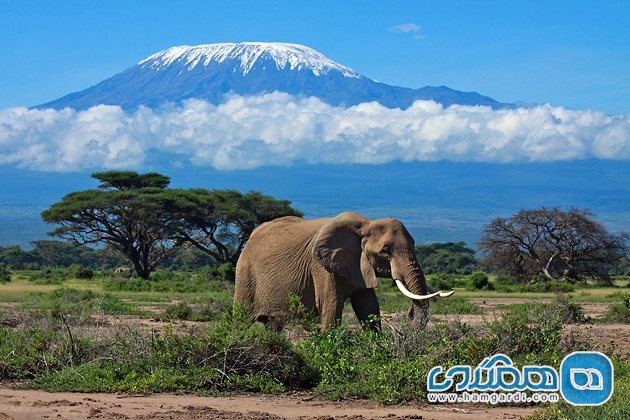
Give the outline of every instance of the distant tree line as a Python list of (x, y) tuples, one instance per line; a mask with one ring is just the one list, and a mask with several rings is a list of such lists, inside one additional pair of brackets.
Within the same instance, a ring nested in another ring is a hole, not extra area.
[(129, 171), (96, 172), (91, 176), (101, 182), (96, 189), (71, 193), (42, 213), (43, 220), (58, 225), (50, 234), (79, 245), (101, 244), (129, 262), (140, 277), (147, 278), (159, 265), (172, 258), (181, 250), (194, 247), (219, 264), (228, 263), (235, 264), (251, 232), (261, 223), (288, 215), (299, 216), (303, 214), (292, 207), (290, 201), (277, 199), (257, 192), (241, 193), (234, 190), (180, 189), (167, 188), (171, 179), (163, 174), (151, 173), (141, 174)]
[(475, 250), (466, 246), (465, 242), (448, 242), (446, 243), (434, 243), (430, 244), (416, 245), (416, 254), (426, 274), (442, 273), (467, 275), (478, 269), (479, 263), (475, 256)]
[[(33, 248), (29, 250), (25, 250), (18, 246), (0, 247), (0, 265), (13, 270), (33, 270), (47, 268), (59, 268), (77, 265), (93, 269), (114, 269), (118, 267), (128, 265), (128, 261), (120, 256), (117, 252), (107, 248), (96, 248), (64, 241), (52, 240), (31, 241)], [(216, 266), (216, 261), (207, 254), (194, 248), (185, 248), (176, 251), (161, 263), (161, 268), (192, 271), (208, 266)]]

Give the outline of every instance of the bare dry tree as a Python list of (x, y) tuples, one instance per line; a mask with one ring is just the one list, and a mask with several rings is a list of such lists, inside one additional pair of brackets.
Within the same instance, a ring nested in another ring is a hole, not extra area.
[(549, 279), (564, 279), (573, 282), (587, 278), (607, 279), (612, 269), (624, 259), (627, 253), (627, 234), (610, 234), (603, 225), (594, 220), (592, 213), (585, 209), (571, 208), (565, 211), (556, 207), (521, 211), (508, 218), (495, 218), (483, 230), (480, 248), (485, 255), (484, 261), (485, 265), (500, 272), (506, 272), (524, 280), (541, 273)]

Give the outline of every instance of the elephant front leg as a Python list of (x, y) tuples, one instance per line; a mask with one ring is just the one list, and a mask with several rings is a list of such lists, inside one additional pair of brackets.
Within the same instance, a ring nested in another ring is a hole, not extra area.
[(340, 298), (335, 297), (335, 298), (324, 301), (320, 307), (320, 315), (321, 329), (325, 331), (332, 325), (337, 324), (341, 321), (343, 312), (344, 304), (344, 297), (338, 297)]
[(322, 330), (326, 330), (331, 326), (340, 322), (342, 318), (343, 310), (346, 297), (346, 290), (337, 283), (335, 278), (331, 276), (324, 284), (328, 287), (323, 287), (317, 290), (317, 307), (320, 317), (321, 326)]
[(373, 331), (381, 331), (380, 312), (379, 304), (376, 295), (375, 290), (371, 288), (366, 289), (361, 289), (357, 291), (350, 297), (353, 309), (358, 319), (364, 328), (368, 328)]

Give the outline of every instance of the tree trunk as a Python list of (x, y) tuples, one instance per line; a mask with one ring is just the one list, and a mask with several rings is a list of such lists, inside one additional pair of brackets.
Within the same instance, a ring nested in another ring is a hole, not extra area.
[(550, 267), (553, 260), (559, 255), (556, 253), (551, 256), (546, 265), (542, 267), (542, 270), (544, 274), (548, 279), (552, 280), (556, 280), (551, 274), (549, 270)]

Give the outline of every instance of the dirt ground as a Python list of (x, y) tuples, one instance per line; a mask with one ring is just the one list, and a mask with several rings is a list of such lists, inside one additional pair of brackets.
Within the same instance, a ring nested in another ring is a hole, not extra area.
[(536, 408), (467, 406), (459, 405), (408, 405), (384, 406), (368, 401), (349, 401), (339, 402), (321, 401), (304, 394), (285, 396), (257, 396), (243, 395), (228, 397), (204, 397), (181, 395), (130, 396), (111, 394), (52, 393), (28, 390), (14, 390), (0, 386), (0, 420), (60, 419), (251, 419), (437, 419), (516, 419), (533, 413)]
[[(485, 298), (467, 298), (470, 302), (479, 307), (486, 313), (500, 313), (503, 306), (514, 304), (520, 304), (534, 301), (544, 303), (551, 303), (553, 299), (534, 299), (519, 297), (497, 298), (493, 297)], [(610, 302), (578, 302), (582, 309), (586, 318), (601, 318), (609, 308), (611, 304)]]

